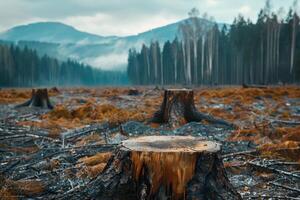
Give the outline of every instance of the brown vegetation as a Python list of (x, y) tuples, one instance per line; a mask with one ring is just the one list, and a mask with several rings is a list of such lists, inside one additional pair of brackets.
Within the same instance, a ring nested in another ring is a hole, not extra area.
[(31, 97), (31, 91), (29, 90), (25, 90), (7, 89), (2, 89), (4, 90), (0, 90), (0, 104), (4, 104), (17, 103), (24, 101)]
[(283, 97), (296, 98), (300, 98), (300, 88), (298, 87), (288, 86), (290, 87), (281, 87), (259, 88), (245, 88), (235, 87), (212, 89), (206, 89), (200, 90), (198, 94), (197, 95), (198, 99), (202, 97), (203, 97), (209, 100), (210, 99), (222, 99), (224, 104), (229, 104), (238, 101), (244, 104), (250, 104), (254, 102), (258, 99), (267, 98), (275, 100), (279, 100), (283, 98)]
[(78, 160), (78, 162), (77, 166), (81, 168), (81, 169), (77, 174), (77, 176), (82, 177), (91, 177), (91, 178), (95, 177), (101, 173), (106, 165), (107, 161), (109, 160), (112, 155), (112, 153), (108, 152), (104, 153), (97, 153), (96, 155), (88, 157), (84, 157)]
[(130, 120), (135, 120), (140, 121), (145, 119), (143, 113), (132, 110), (117, 108), (116, 106), (109, 104), (97, 104), (89, 102), (83, 105), (76, 108), (72, 110), (68, 110), (68, 109), (62, 106), (57, 107), (51, 112), (43, 117), (44, 119), (57, 120), (61, 119), (70, 120), (80, 120), (81, 123), (86, 124), (94, 122), (103, 122), (107, 121), (111, 124), (118, 124)]
[[(4, 89), (0, 90), (0, 104), (5, 104), (20, 103), (27, 100), (31, 97), (31, 89)], [(49, 96), (56, 96), (60, 93), (56, 91), (51, 89), (50, 91), (49, 89)]]
[[(287, 99), (295, 99), (300, 98), (300, 88), (295, 86), (288, 86), (286, 87), (248, 88), (236, 87), (214, 88), (195, 89), (195, 104), (198, 110), (200, 111), (228, 121), (238, 125), (240, 127), (227, 139), (233, 141), (251, 141), (262, 147), (260, 149), (263, 155), (283, 156), (287, 154), (294, 158), (298, 147), (289, 147), (286, 142), (299, 143), (300, 133), (299, 134), (300, 126), (294, 127), (273, 125), (268, 119), (274, 119), (290, 121), (300, 121), (300, 115), (294, 115)], [(56, 106), (54, 110), (42, 116), (40, 121), (27, 121), (19, 122), (20, 125), (34, 126), (47, 129), (49, 130), (52, 137), (57, 137), (60, 133), (69, 129), (80, 127), (89, 124), (107, 122), (113, 125), (117, 125), (130, 120), (144, 121), (151, 118), (156, 110), (160, 107), (162, 100), (162, 93), (157, 91), (150, 91), (144, 88), (138, 88), (142, 95), (134, 96), (128, 96), (129, 88), (102, 88), (98, 89), (75, 88), (59, 90), (62, 92), (70, 94), (71, 98), (64, 99), (63, 104)], [(29, 98), (31, 94), (30, 90), (18, 90), (9, 89), (0, 91), (0, 103), (11, 103), (24, 101)], [(77, 141), (77, 145), (85, 145), (92, 141), (103, 142), (103, 140), (100, 136), (94, 135)], [(57, 95), (59, 92), (50, 90), (50, 95)], [(300, 105), (300, 101), (295, 101), (294, 105)], [(256, 106), (256, 104), (262, 104), (262, 106)], [(299, 160), (297, 157), (293, 160)]]
[(25, 180), (14, 181), (12, 180), (5, 179), (0, 181), (2, 181), (1, 186), (2, 184), (2, 186), (0, 190), (0, 199), (7, 200), (20, 199), (18, 198), (24, 197), (22, 198), (26, 197), (31, 196), (29, 197), (35, 196), (40, 194), (44, 191), (44, 187), (43, 183), (37, 181)]

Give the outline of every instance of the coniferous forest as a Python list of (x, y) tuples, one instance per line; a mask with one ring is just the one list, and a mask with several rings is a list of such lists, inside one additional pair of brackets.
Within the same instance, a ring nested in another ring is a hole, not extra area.
[[(152, 1), (130, 0), (92, 0), (88, 1), (68, 0), (62, 5), (52, 0), (13, 0), (8, 3), (0, 1), (0, 74), (0, 200), (45, 199), (73, 200), (82, 199), (113, 200), (184, 200), (189, 199), (218, 200), (270, 199), (300, 200), (300, 4), (295, 0), (185, 0), (166, 0)], [(194, 8), (194, 4), (218, 17), (216, 20)], [(181, 18), (188, 12), (189, 17), (179, 21), (172, 21)]]
[(154, 42), (149, 46), (143, 45), (140, 52), (134, 49), (130, 49), (128, 60), (128, 72), (129, 80), (134, 84), (145, 85), (154, 84), (169, 85), (173, 84), (194, 85), (225, 85), (248, 84), (263, 84), (296, 83), (300, 78), (300, 33), (299, 16), (292, 7), (286, 16), (282, 16), (283, 10), (273, 12), (270, 5), (270, 1), (267, 1), (265, 8), (260, 11), (256, 23), (246, 19), (241, 14), (236, 18), (231, 26), (227, 25), (220, 26), (207, 17), (199, 18), (199, 11), (195, 8), (190, 11), (189, 15), (189, 19), (181, 23), (178, 32), (178, 36), (175, 40), (165, 42), (161, 48), (159, 42)]
[(121, 72), (105, 71), (93, 68), (77, 62), (69, 60), (64, 62), (59, 61), (46, 55), (39, 57), (36, 51), (29, 49), (25, 46), (25, 48), (21, 48), (17, 46), (1, 44), (0, 47), (0, 86), (5, 87), (19, 87), (44, 86), (54, 85), (59, 86), (74, 86), (85, 85), (89, 86), (102, 85), (112, 85), (126, 83), (126, 73)]

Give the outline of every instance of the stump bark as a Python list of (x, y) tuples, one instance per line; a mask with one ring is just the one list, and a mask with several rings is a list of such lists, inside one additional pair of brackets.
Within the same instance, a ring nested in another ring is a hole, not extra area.
[(59, 89), (57, 87), (53, 87), (48, 91), (51, 92), (56, 93), (60, 93)]
[(265, 85), (261, 85), (249, 84), (244, 83), (243, 85), (242, 83), (242, 87), (245, 88), (253, 88), (264, 89), (269, 88)]
[(27, 107), (25, 106), (32, 107), (39, 107), (47, 109), (53, 109), (53, 107), (50, 102), (48, 94), (48, 90), (46, 89), (36, 89), (38, 90), (32, 89), (32, 95), (31, 99), (27, 101), (22, 104), (21, 104), (16, 107)]
[[(220, 145), (217, 143), (203, 140), (189, 136), (147, 136), (123, 141), (116, 151), (114, 156), (110, 159), (101, 175), (91, 182), (90, 182), (82, 195), (89, 199), (99, 199), (104, 200), (108, 199), (121, 200), (137, 200), (168, 199), (172, 200), (191, 199), (196, 200), (241, 199), (240, 195), (238, 194), (230, 183), (226, 175), (220, 153)], [(75, 199), (79, 196), (72, 194), (71, 197)]]
[(194, 94), (193, 90), (187, 89), (170, 89), (165, 90), (164, 95), (163, 101), (159, 110), (156, 112), (150, 122), (157, 123), (168, 123), (172, 126), (175, 127), (182, 124), (190, 122), (199, 122), (205, 120), (210, 123), (219, 124), (231, 127), (234, 127), (234, 124), (221, 119), (214, 118), (213, 116), (199, 112), (196, 108), (194, 102)]
[(136, 96), (140, 94), (139, 90), (135, 88), (130, 88), (128, 92), (128, 95), (131, 96)]

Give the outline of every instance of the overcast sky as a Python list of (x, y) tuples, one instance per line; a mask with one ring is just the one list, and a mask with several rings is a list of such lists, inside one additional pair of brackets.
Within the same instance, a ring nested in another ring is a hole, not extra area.
[[(197, 7), (201, 13), (207, 12), (210, 16), (214, 16), (216, 21), (221, 22), (231, 23), (235, 17), (240, 13), (249, 18), (255, 20), (260, 8), (264, 7), (265, 0), (0, 0), (0, 32), (17, 25), (26, 24), (33, 22), (44, 21), (56, 21), (65, 23), (71, 25), (80, 30), (101, 35), (127, 35), (136, 34), (142, 32), (186, 18), (189, 10), (194, 7)], [(272, 6), (275, 11), (283, 6), (286, 13), (295, 0), (272, 0)]]

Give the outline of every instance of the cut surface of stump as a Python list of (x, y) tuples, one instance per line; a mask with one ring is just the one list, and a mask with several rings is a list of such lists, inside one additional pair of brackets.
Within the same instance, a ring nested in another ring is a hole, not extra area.
[[(123, 141), (116, 151), (114, 156), (110, 159), (101, 175), (89, 183), (83, 194), (89, 198), (96, 199), (136, 200), (141, 199), (172, 199), (176, 200), (187, 199), (240, 199), (240, 195), (236, 192), (230, 183), (226, 175), (220, 154), (221, 148), (220, 144), (210, 141), (205, 141), (199, 138), (188, 136), (146, 136)], [(76, 198), (76, 196), (71, 197)]]
[(53, 107), (50, 102), (48, 94), (48, 90), (46, 89), (36, 89), (38, 90), (32, 89), (32, 95), (31, 99), (22, 104), (21, 104), (16, 107), (27, 107), (25, 106), (32, 107), (38, 107), (48, 109), (53, 109)]
[(159, 111), (156, 112), (150, 122), (159, 123), (169, 123), (172, 127), (176, 127), (185, 123), (192, 122), (199, 122), (205, 120), (211, 123), (219, 124), (231, 127), (235, 127), (233, 124), (224, 120), (215, 118), (213, 116), (198, 112), (194, 103), (194, 94), (193, 90), (187, 89), (167, 89), (164, 93), (164, 98)]

